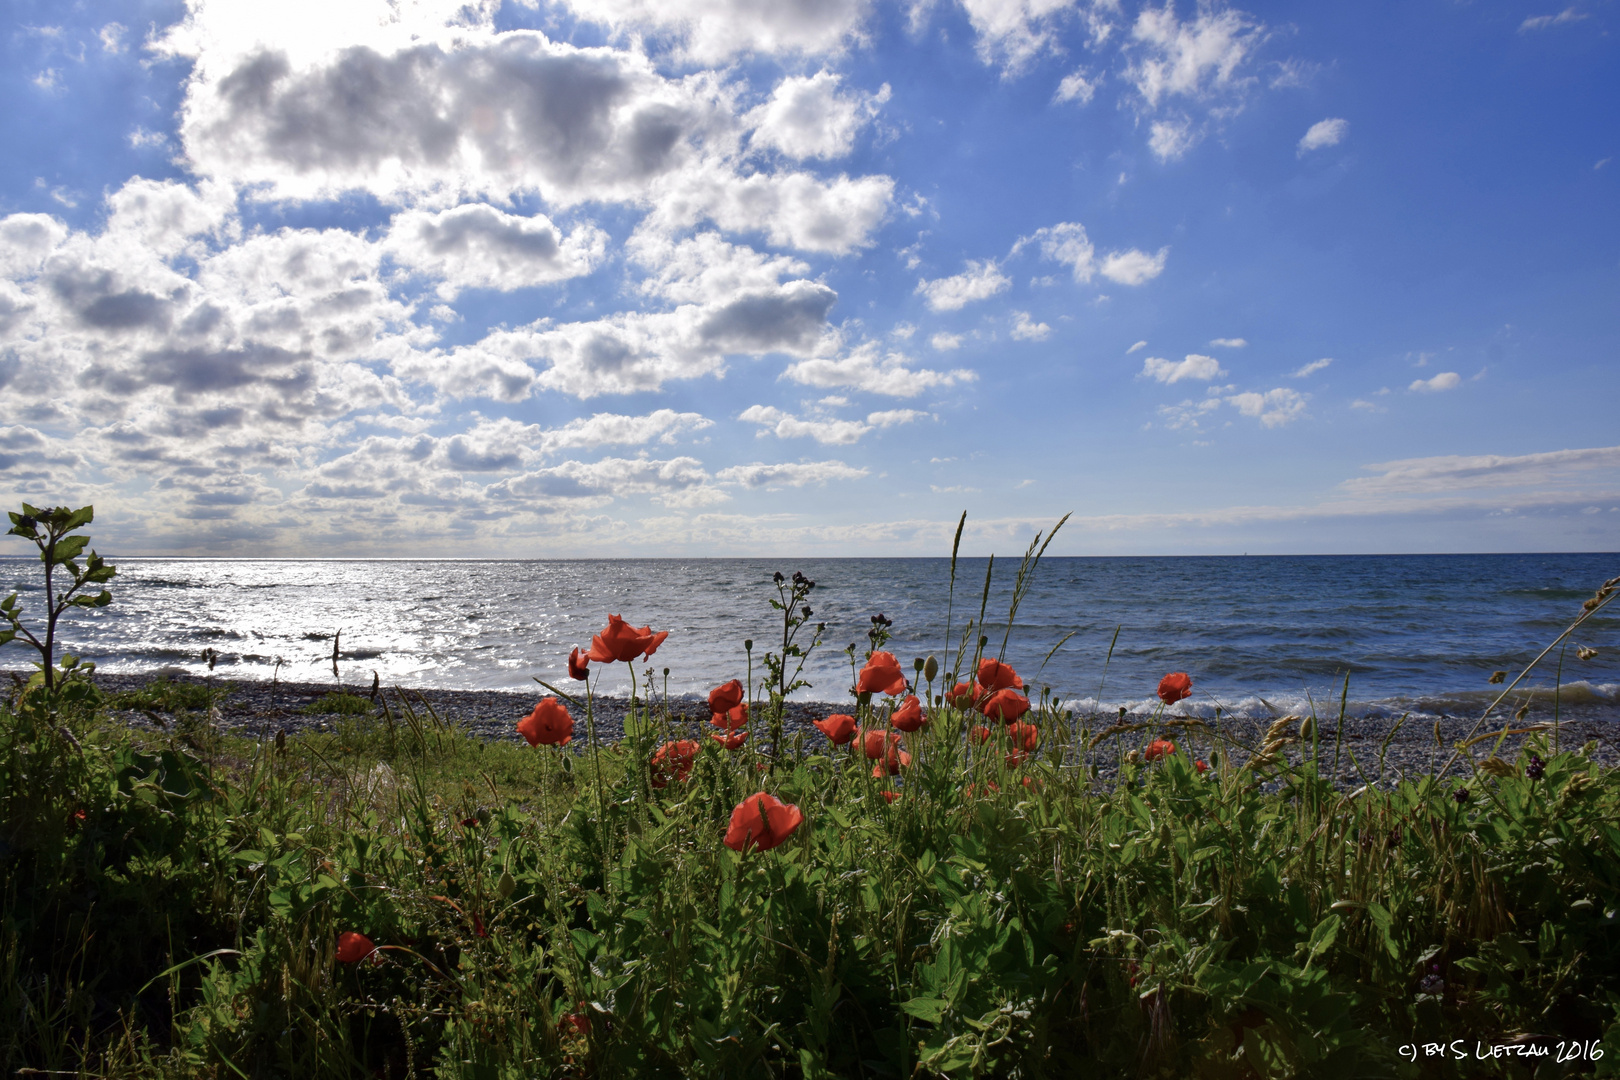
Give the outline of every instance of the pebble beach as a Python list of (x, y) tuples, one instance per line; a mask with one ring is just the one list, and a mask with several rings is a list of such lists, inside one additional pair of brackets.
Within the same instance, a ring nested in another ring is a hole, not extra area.
[[(1315, 738), (1325, 763), (1337, 762), (1335, 782), (1346, 789), (1366, 784), (1388, 785), (1433, 774), (1468, 736), (1515, 727), (1510, 718), (1494, 716), (1475, 730), (1479, 716), (1412, 719), (1346, 717), (1341, 727), (1334, 716), (1319, 719)], [(1146, 725), (1106, 737), (1085, 749), (1083, 764), (1104, 782), (1117, 773), (1121, 756), (1157, 737), (1171, 739), (1194, 758), (1207, 758), (1213, 750), (1239, 766), (1262, 745), (1273, 720), (1224, 716), (1211, 723), (1187, 721), (1168, 713), (1157, 722), (1148, 713), (1124, 716), (1074, 716), (1075, 732), (1085, 732), (1087, 744), (1112, 725)], [(255, 738), (273, 737), (279, 732), (332, 731), (354, 718), (306, 711), (327, 695), (340, 692), (370, 698), (371, 684), (214, 679), (211, 685), (228, 691), (220, 701), (213, 722), (221, 734)], [(499, 690), (379, 688), (379, 698), (398, 716), (407, 705), (422, 717), (430, 712), (441, 722), (484, 740), (521, 741), (514, 724), (548, 693), (538, 686), (534, 693)], [(1584, 751), (1605, 767), (1620, 764), (1620, 731), (1603, 720), (1577, 719), (1559, 724), (1556, 734), (1560, 749)], [(826, 747), (826, 739), (812, 723), (833, 713), (853, 711), (853, 703), (789, 702), (783, 730), (788, 742), (800, 737), (807, 751)], [(706, 700), (694, 695), (672, 696), (666, 699), (675, 734), (711, 732)], [(622, 739), (627, 698), (598, 697), (593, 708), (598, 742), (608, 746)], [(1496, 754), (1511, 763), (1527, 735), (1510, 735), (1499, 748), (1489, 739), (1461, 752), (1446, 775), (1456, 779), (1471, 773), (1470, 763)], [(114, 694), (137, 690), (159, 677), (201, 685), (209, 680), (162, 671), (95, 676), (102, 691)], [(111, 715), (133, 727), (158, 728), (177, 721), (178, 717), (125, 708)], [(576, 709), (575, 750), (587, 747), (583, 710)], [(1297, 762), (1310, 747), (1295, 740), (1284, 749), (1289, 760)]]

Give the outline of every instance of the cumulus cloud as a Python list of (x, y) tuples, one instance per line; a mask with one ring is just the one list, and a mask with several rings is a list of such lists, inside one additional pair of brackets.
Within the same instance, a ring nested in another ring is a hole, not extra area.
[(1101, 81), (1100, 77), (1090, 78), (1082, 71), (1076, 71), (1064, 77), (1060, 82), (1053, 96), (1053, 103), (1073, 102), (1082, 105), (1088, 104), (1092, 100)]
[(1035, 321), (1027, 311), (1013, 311), (1014, 323), (1010, 332), (1011, 336), (1016, 340), (1024, 340), (1035, 341), (1043, 340), (1050, 336), (1051, 328), (1047, 323)]
[(1250, 79), (1241, 70), (1264, 38), (1264, 27), (1239, 10), (1200, 4), (1191, 20), (1179, 20), (1173, 4), (1161, 8), (1143, 7), (1131, 29), (1132, 58), (1123, 74), (1150, 110), (1173, 97), (1205, 100), (1244, 87)]
[(1340, 118), (1330, 118), (1319, 121), (1311, 126), (1299, 141), (1297, 151), (1300, 156), (1311, 151), (1336, 145), (1343, 141), (1348, 132), (1348, 121)]
[(795, 159), (829, 159), (848, 155), (860, 130), (876, 117), (892, 92), (885, 82), (876, 93), (840, 92), (841, 76), (824, 69), (811, 76), (789, 76), (776, 85), (769, 100), (748, 114), (747, 120), (754, 128), (751, 141), (754, 146), (773, 149)]
[(1242, 415), (1259, 419), (1263, 425), (1269, 428), (1286, 425), (1304, 416), (1308, 396), (1287, 388), (1277, 388), (1263, 393), (1249, 392), (1228, 396), (1223, 400), (1237, 408)]
[(860, 37), (870, 6), (867, 0), (566, 0), (568, 7), (582, 18), (625, 31), (650, 31), (674, 37), (679, 58), (701, 63), (719, 62), (741, 54), (818, 55), (838, 52)]
[(1201, 138), (1189, 120), (1182, 118), (1153, 121), (1150, 126), (1149, 148), (1160, 161), (1172, 161), (1183, 157)]
[(942, 352), (953, 351), (961, 347), (964, 340), (963, 335), (941, 331), (933, 334), (929, 339), (929, 344), (934, 350)]
[(545, 215), (513, 216), (486, 204), (467, 204), (440, 212), (413, 210), (398, 214), (393, 220), (383, 246), (399, 265), (438, 281), (437, 292), (444, 299), (454, 299), (464, 288), (514, 289), (550, 283), (590, 273), (605, 257), (608, 234), (590, 225), (577, 227), (566, 236)]
[(1330, 358), (1323, 358), (1305, 364), (1291, 374), (1292, 378), (1305, 378), (1330, 366), (1334, 361)]
[(721, 469), (716, 475), (718, 482), (750, 488), (802, 487), (809, 485), (824, 485), (830, 481), (859, 479), (869, 475), (868, 469), (850, 466), (839, 460), (777, 464), (754, 463)]
[(1063, 222), (1056, 225), (1041, 228), (1029, 236), (1021, 237), (1013, 246), (1013, 254), (1032, 244), (1037, 244), (1043, 259), (1069, 265), (1075, 282), (1090, 282), (1097, 274), (1123, 285), (1140, 285), (1162, 273), (1168, 254), (1168, 248), (1162, 248), (1154, 255), (1135, 249), (1111, 251), (1099, 261), (1093, 244), (1083, 226), (1073, 222)]
[(809, 437), (822, 444), (835, 445), (852, 445), (873, 430), (913, 422), (928, 415), (917, 410), (901, 409), (870, 412), (864, 421), (832, 418), (802, 419), (771, 406), (754, 405), (739, 414), (740, 421), (761, 425), (760, 435), (774, 434), (779, 438)]
[(743, 233), (763, 233), (770, 244), (841, 255), (871, 244), (871, 235), (888, 214), (893, 200), (894, 181), (886, 176), (820, 178), (804, 172), (756, 172), (746, 176), (738, 174), (729, 164), (710, 161), (681, 171), (660, 187), (657, 204), (647, 220), (646, 227), (673, 233), (709, 220), (722, 229)]
[[(1044, 53), (1061, 51), (1058, 36), (1066, 22), (1077, 17), (1083, 21), (1092, 44), (1100, 44), (1112, 32), (1118, 9), (1117, 0), (1092, 0), (1088, 3), (1071, 0), (960, 0), (975, 34), (977, 51), (983, 63), (1002, 67), (1005, 77), (1015, 75)], [(918, 24), (930, 4), (921, 2), (912, 6), (913, 25)]]
[(809, 273), (809, 265), (788, 255), (768, 255), (750, 247), (729, 243), (718, 232), (707, 231), (679, 240), (654, 229), (640, 229), (632, 235), (625, 248), (631, 260), (649, 273), (638, 285), (641, 292), (681, 303), (712, 303), (742, 292), (761, 292), (779, 287), (782, 277), (801, 277)]
[(1209, 381), (1227, 374), (1215, 358), (1198, 354), (1189, 354), (1179, 363), (1156, 357), (1149, 357), (1145, 359), (1141, 375), (1165, 384), (1172, 384), (1188, 379)]
[(928, 307), (935, 311), (958, 311), (967, 304), (988, 298), (1009, 288), (1012, 281), (1000, 271), (994, 260), (977, 261), (969, 260), (962, 274), (933, 280), (920, 279), (915, 290), (916, 294), (924, 296)]
[(1414, 380), (1409, 386), (1409, 392), (1439, 392), (1453, 389), (1460, 385), (1461, 379), (1459, 374), (1455, 372), (1442, 372), (1427, 380), (1422, 379)]
[(966, 369), (943, 371), (912, 367), (910, 358), (898, 352), (880, 353), (877, 343), (864, 343), (840, 358), (812, 358), (789, 365), (781, 377), (806, 385), (827, 388), (848, 388), (897, 397), (912, 397), (931, 389), (976, 381), (977, 373)]

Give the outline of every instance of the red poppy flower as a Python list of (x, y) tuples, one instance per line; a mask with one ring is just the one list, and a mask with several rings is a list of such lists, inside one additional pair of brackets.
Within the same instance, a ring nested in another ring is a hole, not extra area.
[(865, 731), (863, 735), (863, 749), (868, 759), (876, 760), (884, 756), (886, 744), (891, 755), (901, 740), (900, 735), (894, 732), (873, 728)]
[(711, 733), (710, 738), (718, 742), (728, 750), (736, 750), (744, 744), (748, 736), (748, 731), (738, 730), (721, 733)]
[(922, 710), (919, 699), (914, 695), (908, 695), (901, 706), (891, 717), (891, 722), (895, 728), (908, 733), (914, 732), (925, 726), (928, 721)]
[(901, 793), (893, 790), (884, 790), (880, 793), (887, 802), (891, 804), (901, 797)]
[(908, 768), (912, 759), (909, 753), (891, 746), (887, 759), (874, 764), (872, 774), (874, 778), (881, 778), (886, 768), (889, 775), (898, 775), (903, 768)]
[(563, 1036), (578, 1035), (582, 1036), (588, 1034), (591, 1029), (591, 1024), (588, 1014), (584, 1011), (585, 1005), (582, 1001), (577, 1011), (566, 1014), (560, 1019), (557, 1025), (558, 1034)]
[(946, 696), (947, 702), (953, 707), (964, 710), (972, 708), (977, 700), (978, 694), (976, 686), (970, 682), (958, 682), (949, 692)]
[(616, 660), (628, 663), (641, 656), (651, 656), (668, 635), (668, 631), (653, 633), (649, 627), (633, 628), (618, 615), (609, 615), (609, 625), (593, 637), (587, 659), (608, 664)]
[(859, 674), (857, 685), (857, 693), (879, 692), (890, 695), (896, 695), (904, 692), (906, 688), (906, 680), (897, 660), (890, 652), (878, 651), (873, 653)]
[(970, 738), (977, 744), (981, 745), (987, 741), (992, 735), (991, 729), (983, 725), (978, 725), (970, 730)]
[(1209, 767), (1206, 761), (1199, 759), (1194, 762), (1194, 765), (1197, 772), (1201, 774), (1207, 771)]
[(353, 964), (376, 952), (376, 948), (370, 939), (360, 933), (349, 931), (340, 934), (337, 941), (336, 958), (340, 963)]
[(834, 745), (846, 745), (852, 740), (857, 730), (856, 720), (848, 714), (833, 714), (822, 720), (813, 721), (814, 726), (823, 732)]
[(724, 841), (725, 845), (742, 853), (752, 846), (762, 851), (781, 845), (803, 822), (804, 816), (797, 806), (783, 803), (767, 793), (760, 792), (744, 799), (734, 810)]
[(977, 674), (977, 682), (983, 691), (991, 693), (1009, 688), (1022, 689), (1023, 685), (1021, 678), (1011, 666), (993, 658), (983, 658), (980, 663)]
[(1015, 722), (1028, 712), (1030, 705), (1028, 699), (1013, 689), (1007, 688), (996, 691), (980, 706), (982, 714), (991, 719), (1000, 719), (1007, 723)]
[(1005, 756), (1006, 764), (1010, 767), (1017, 767), (1023, 764), (1029, 757), (1027, 753), (1020, 751), (1015, 751)]
[(712, 713), (721, 714), (726, 713), (743, 703), (745, 695), (743, 686), (739, 680), (734, 679), (712, 690), (708, 696), (709, 705)]
[(1158, 695), (1165, 704), (1170, 705), (1190, 696), (1192, 692), (1192, 682), (1189, 676), (1183, 672), (1177, 672), (1166, 675), (1161, 681), (1158, 688)]
[(1014, 723), (1008, 727), (1007, 732), (1015, 749), (1023, 751), (1033, 751), (1037, 748), (1039, 741), (1039, 730), (1034, 724)]
[(576, 680), (586, 680), (589, 674), (588, 669), (589, 656), (576, 647), (571, 650), (567, 664), (569, 678)]
[(476, 913), (472, 915), (473, 925), (475, 935), (480, 938), (487, 938), (488, 934), (487, 930), (480, 916)]
[(679, 782), (687, 781), (699, 749), (697, 742), (690, 740), (677, 740), (664, 744), (652, 756), (650, 782), (654, 788), (664, 788), (671, 779)]
[(1160, 739), (1156, 739), (1146, 748), (1143, 754), (1144, 760), (1153, 761), (1159, 758), (1174, 754), (1176, 749), (1175, 744), (1171, 741)]
[(747, 726), (749, 715), (749, 707), (747, 703), (742, 703), (731, 708), (725, 712), (716, 712), (711, 718), (711, 724), (729, 731)]
[(531, 747), (542, 744), (562, 746), (572, 739), (573, 719), (565, 707), (552, 696), (540, 701), (532, 712), (518, 722), (517, 730), (528, 742)]
[[(985, 784), (985, 791), (980, 793), (981, 798), (993, 793), (999, 793), (999, 786), (992, 781)], [(975, 795), (975, 786), (970, 784), (966, 787), (964, 792), (965, 796), (970, 798)]]

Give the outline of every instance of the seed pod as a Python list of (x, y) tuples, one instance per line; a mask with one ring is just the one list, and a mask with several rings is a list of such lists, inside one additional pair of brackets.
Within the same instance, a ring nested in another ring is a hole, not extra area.
[(1508, 673), (1504, 670), (1497, 670), (1492, 673), (1487, 681), (1491, 684), (1501, 684), (1505, 679)]
[(1507, 777), (1515, 775), (1517, 771), (1512, 765), (1492, 755), (1478, 764), (1479, 770), (1493, 776), (1500, 777)]

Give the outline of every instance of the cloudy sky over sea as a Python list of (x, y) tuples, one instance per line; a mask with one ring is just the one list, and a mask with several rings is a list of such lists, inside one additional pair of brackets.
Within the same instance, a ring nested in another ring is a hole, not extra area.
[(729, 0), (106, 2), (11, 0), (0, 31), (0, 497), (97, 506), (96, 542), (107, 552), (288, 555), (946, 554), (959, 511), (970, 511), (963, 550), (1007, 552), (1069, 510), (1061, 553), (1616, 550), (1620, 536), (1620, 83), (1613, 0), (1436, 0), (1324, 5), (1052, 0)]

